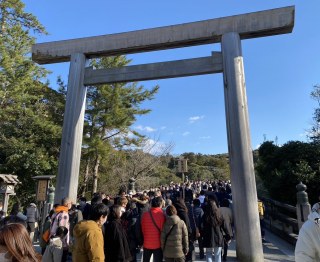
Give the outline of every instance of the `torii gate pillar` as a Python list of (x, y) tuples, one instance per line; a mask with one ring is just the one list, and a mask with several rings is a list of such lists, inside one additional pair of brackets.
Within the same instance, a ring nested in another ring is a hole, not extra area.
[(55, 197), (54, 203), (60, 203), (63, 197), (69, 197), (76, 204), (81, 154), (81, 149), (83, 133), (84, 118), (87, 88), (83, 85), (84, 79), (84, 72), (87, 59), (84, 54), (79, 53), (71, 54), (70, 62), (69, 77), (68, 84), (64, 120), (62, 132), (62, 138), (59, 162), (58, 175), (56, 184)]
[(263, 253), (261, 241), (261, 236), (257, 206), (257, 198), (255, 178), (250, 135), (245, 80), (242, 52), (241, 45), (241, 41), (238, 33), (231, 32), (223, 35), (221, 43), (222, 49), (224, 74), (224, 85), (225, 105), (227, 126), (228, 144), (232, 186), (233, 212), (235, 220), (235, 225), (237, 237), (236, 250), (239, 261), (263, 261)]

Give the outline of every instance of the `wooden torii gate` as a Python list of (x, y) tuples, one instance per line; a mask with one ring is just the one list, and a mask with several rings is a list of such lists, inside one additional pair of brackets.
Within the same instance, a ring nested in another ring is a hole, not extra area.
[[(107, 83), (138, 81), (216, 73), (224, 73), (224, 82), (225, 104), (232, 187), (236, 234), (236, 248), (238, 260), (247, 262), (254, 261), (263, 261), (263, 256), (257, 204), (257, 197), (250, 136), (242, 52), (241, 47), (241, 40), (245, 39), (290, 33), (294, 25), (294, 6), (196, 22), (115, 34), (36, 44), (32, 48), (32, 59), (39, 64), (57, 63), (70, 61), (69, 77), (60, 156), (55, 198), (56, 203), (66, 196), (76, 201), (78, 183), (86, 94), (86, 86)], [(159, 63), (147, 64), (108, 69), (95, 70), (86, 66), (88, 59), (103, 56), (110, 56), (175, 48), (214, 43), (221, 42), (221, 52), (214, 52), (211, 56), (199, 58)]]

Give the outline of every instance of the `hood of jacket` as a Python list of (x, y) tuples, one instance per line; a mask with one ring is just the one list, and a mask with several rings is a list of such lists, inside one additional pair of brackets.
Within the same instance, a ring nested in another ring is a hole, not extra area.
[(320, 214), (317, 212), (314, 211), (312, 212), (308, 215), (308, 220), (309, 220), (314, 223), (316, 223), (319, 227), (320, 219)]
[(172, 225), (177, 224), (181, 219), (178, 217), (180, 216), (174, 215), (170, 216), (167, 216), (166, 223), (171, 226)]
[(101, 227), (95, 221), (91, 220), (86, 220), (88, 221), (82, 220), (84, 221), (80, 221), (74, 228), (73, 233), (74, 237), (79, 238), (87, 234), (88, 231), (92, 231), (96, 230), (101, 231)]
[(68, 212), (68, 207), (64, 206), (59, 206), (55, 208), (55, 213), (58, 213), (63, 211), (64, 212)]

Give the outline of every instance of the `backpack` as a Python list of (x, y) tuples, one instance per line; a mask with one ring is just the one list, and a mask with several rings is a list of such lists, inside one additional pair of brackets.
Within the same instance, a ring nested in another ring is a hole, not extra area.
[(61, 211), (55, 215), (52, 219), (50, 227), (48, 230), (49, 230), (49, 240), (51, 236), (55, 236), (57, 229), (59, 226), (59, 225), (61, 218), (61, 214), (64, 212), (62, 211)]
[(50, 228), (49, 228), (42, 234), (42, 238), (47, 244), (49, 242), (50, 236)]

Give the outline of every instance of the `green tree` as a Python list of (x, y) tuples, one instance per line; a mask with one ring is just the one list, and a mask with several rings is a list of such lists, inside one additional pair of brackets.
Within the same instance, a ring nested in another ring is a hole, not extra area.
[(30, 56), (30, 48), (36, 39), (30, 34), (39, 33), (46, 33), (44, 28), (33, 15), (24, 11), (24, 4), (18, 0), (1, 0), (0, 5), (0, 80), (1, 85), (0, 90), (0, 171), (4, 173), (15, 173), (22, 183), (18, 190), (18, 194), (24, 201), (28, 201), (30, 197), (34, 196), (34, 182), (30, 177), (38, 175), (56, 174), (57, 166), (57, 158), (60, 144), (61, 128), (61, 115), (64, 97), (48, 87), (48, 83), (42, 83), (48, 72), (31, 61)]
[(316, 101), (317, 105), (318, 106), (314, 109), (313, 118), (313, 124), (311, 129), (309, 133), (309, 137), (311, 140), (312, 141), (319, 144), (320, 140), (320, 85), (315, 85), (313, 90), (311, 93), (311, 98)]
[(296, 204), (296, 185), (301, 181), (308, 186), (309, 198), (312, 204), (316, 200), (318, 189), (320, 185), (319, 174), (319, 165), (320, 153), (319, 146), (313, 143), (306, 143), (298, 141), (290, 141), (281, 146), (274, 145), (273, 142), (267, 141), (260, 146), (258, 161), (256, 164), (256, 170), (259, 177), (260, 177), (269, 193), (271, 198), (287, 203)]
[[(143, 140), (143, 136), (131, 128), (132, 124), (136, 121), (136, 117), (149, 113), (151, 110), (141, 108), (141, 105), (144, 101), (153, 99), (159, 87), (157, 86), (148, 90), (136, 83), (116, 83), (89, 87), (87, 94), (87, 109), (85, 115), (84, 140), (83, 160), (86, 162), (81, 194), (83, 194), (91, 176), (93, 179), (92, 191), (97, 191), (100, 165), (104, 160), (112, 155), (118, 153), (114, 149), (120, 150), (124, 148), (128, 148), (132, 145), (139, 145)], [(131, 61), (124, 56), (118, 56), (114, 57), (107, 57), (92, 60), (91, 64), (97, 69), (101, 69), (121, 67), (129, 64)]]

